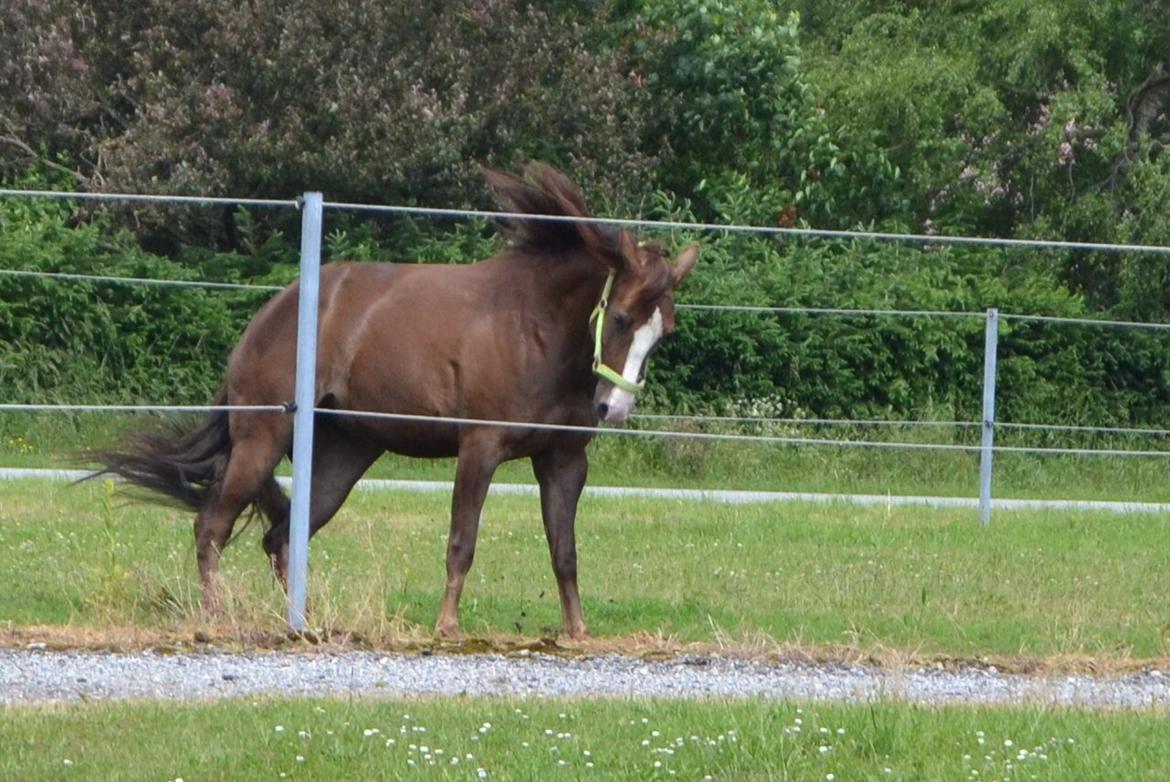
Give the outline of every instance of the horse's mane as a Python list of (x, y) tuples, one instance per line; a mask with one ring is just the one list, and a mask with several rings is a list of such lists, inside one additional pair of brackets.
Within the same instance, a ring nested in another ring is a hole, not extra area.
[[(493, 169), (485, 169), (485, 177), (510, 212), (530, 215), (550, 215), (587, 218), (592, 216), (579, 190), (562, 172), (547, 164), (534, 163), (525, 167), (523, 180)], [(561, 251), (577, 247), (585, 247), (605, 255), (615, 255), (619, 252), (619, 233), (617, 229), (595, 224), (569, 221), (528, 219), (517, 217), (500, 221), (500, 229), (510, 238), (513, 247), (531, 252)]]

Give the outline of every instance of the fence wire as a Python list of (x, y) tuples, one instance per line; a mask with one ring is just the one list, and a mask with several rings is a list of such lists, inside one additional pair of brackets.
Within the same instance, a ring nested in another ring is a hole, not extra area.
[[(754, 234), (769, 237), (804, 237), (851, 241), (892, 241), (933, 246), (943, 244), (1083, 251), (1170, 254), (1170, 247), (1123, 244), (813, 229), (678, 221), (524, 214), (514, 212), (323, 202), (329, 209), (435, 217), (504, 220), (516, 219), (595, 224), (677, 231)], [(316, 413), (475, 426), (494, 426), (581, 433), (775, 444), (977, 452), (984, 449), (979, 445), (895, 442), (625, 428), (616, 429), (360, 411), (317, 409)], [(274, 199), (0, 189), (0, 196), (107, 201), (286, 208), (301, 208), (301, 199)], [(886, 317), (985, 318), (984, 312), (779, 306), (680, 304), (678, 309), (696, 312)], [(724, 423), (778, 423), (803, 426), (856, 426), (977, 428), (983, 424), (970, 421), (903, 421), (638, 414), (634, 419)], [(290, 405), (149, 405), (0, 404), (0, 411), (204, 413), (218, 411), (253, 412), (290, 412)], [(282, 286), (113, 276), (27, 270), (0, 269), (0, 275), (79, 281), (218, 289), (278, 291)], [(998, 422), (992, 428), (1129, 435), (1169, 435), (1170, 430), (1129, 427), (1104, 427)], [(995, 445), (994, 452), (1073, 455), (1170, 456), (1168, 451), (1128, 449), (1116, 450)], [(1013, 320), (1131, 328), (1170, 329), (1170, 324), (1003, 313), (1000, 317)]]

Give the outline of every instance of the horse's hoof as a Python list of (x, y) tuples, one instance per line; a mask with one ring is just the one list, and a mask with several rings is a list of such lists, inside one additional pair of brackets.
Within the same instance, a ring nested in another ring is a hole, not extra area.
[(461, 637), (460, 627), (456, 624), (451, 623), (449, 624), (438, 624), (435, 628), (435, 635), (441, 639), (450, 641), (459, 640)]
[(589, 633), (587, 628), (583, 627), (572, 629), (566, 629), (565, 634), (566, 638), (571, 641), (583, 641), (589, 639)]

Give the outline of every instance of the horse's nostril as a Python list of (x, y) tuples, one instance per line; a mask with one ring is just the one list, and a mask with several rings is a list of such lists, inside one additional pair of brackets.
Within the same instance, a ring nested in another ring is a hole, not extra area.
[(599, 402), (595, 404), (594, 408), (596, 415), (599, 420), (604, 420), (609, 412), (609, 406), (604, 402)]

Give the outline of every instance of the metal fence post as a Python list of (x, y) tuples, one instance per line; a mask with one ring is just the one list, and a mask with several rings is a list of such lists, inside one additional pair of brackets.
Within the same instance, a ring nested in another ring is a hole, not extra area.
[(991, 512), (991, 488), (994, 436), (998, 330), (998, 309), (990, 308), (986, 312), (983, 393), (982, 434), (980, 468), (980, 490), (979, 507), (980, 525), (985, 526), (989, 525)]
[(306, 192), (303, 197), (295, 392), (292, 499), (290, 512), (288, 594), (288, 624), (293, 631), (304, 631), (306, 620), (309, 519), (313, 455), (313, 435), (319, 282), (323, 213), (323, 195), (319, 192)]

